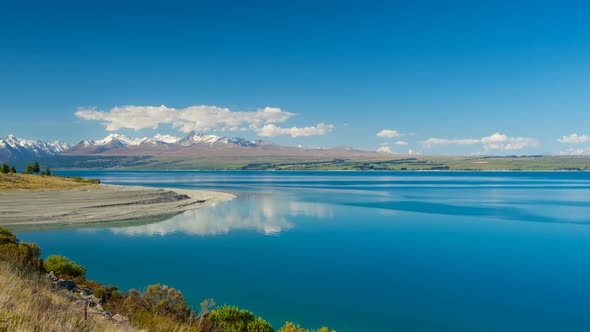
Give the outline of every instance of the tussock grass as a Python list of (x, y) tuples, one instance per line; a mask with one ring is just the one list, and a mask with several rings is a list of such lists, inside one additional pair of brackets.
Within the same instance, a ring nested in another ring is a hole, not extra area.
[(96, 185), (100, 183), (100, 180), (70, 177), (50, 176), (45, 176), (29, 174), (0, 174), (0, 191), (15, 190), (61, 190), (74, 189), (83, 187)]
[(84, 307), (68, 299), (63, 293), (52, 290), (50, 284), (43, 275), (19, 272), (12, 264), (0, 261), (0, 331), (61, 331), (65, 332), (74, 331), (136, 331), (130, 328), (116, 325), (102, 316), (88, 314), (88, 321), (84, 317)]

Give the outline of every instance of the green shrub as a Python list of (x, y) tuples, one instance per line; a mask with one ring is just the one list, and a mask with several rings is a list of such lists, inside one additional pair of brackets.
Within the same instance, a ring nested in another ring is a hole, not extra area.
[(7, 244), (18, 244), (18, 241), (15, 235), (9, 230), (5, 228), (0, 227), (0, 245)]
[(99, 286), (94, 288), (93, 291), (93, 295), (97, 298), (101, 299), (104, 303), (107, 303), (113, 300), (117, 300), (121, 298), (121, 295), (117, 287), (112, 285), (108, 286), (105, 286), (101, 285)]
[[(311, 332), (316, 331), (316, 330), (313, 330), (303, 328), (291, 322), (286, 322), (284, 326), (279, 329), (278, 332)], [(330, 329), (326, 327), (322, 327), (318, 329), (317, 332), (337, 332), (334, 330), (330, 330)]]
[(242, 332), (273, 332), (272, 326), (262, 318), (256, 316), (248, 310), (240, 309), (236, 307), (224, 305), (224, 306), (218, 308), (211, 311), (210, 315), (210, 319), (214, 327), (221, 329), (221, 331)]
[(39, 246), (34, 243), (20, 242), (10, 230), (0, 227), (0, 259), (16, 264), (17, 266), (26, 270), (30, 270), (43, 271), (43, 267), (41, 257), (41, 250)]
[(46, 271), (52, 271), (58, 276), (62, 278), (72, 279), (80, 277), (84, 278), (86, 270), (85, 268), (68, 259), (68, 258), (64, 256), (54, 255), (50, 255), (44, 262), (44, 267)]

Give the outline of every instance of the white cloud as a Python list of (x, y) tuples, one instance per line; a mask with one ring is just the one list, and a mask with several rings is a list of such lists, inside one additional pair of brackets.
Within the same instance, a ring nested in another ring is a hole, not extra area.
[(95, 120), (102, 121), (108, 131), (115, 131), (124, 128), (128, 128), (137, 130), (145, 128), (149, 128), (156, 129), (161, 123), (170, 123), (174, 121), (176, 110), (163, 105), (158, 107), (150, 106), (145, 107), (141, 106), (136, 106), (114, 107), (108, 112), (98, 111), (95, 107), (89, 108), (80, 108), (74, 115), (85, 120)]
[(401, 136), (401, 135), (398, 131), (394, 130), (386, 129), (384, 129), (382, 130), (375, 135), (378, 137), (389, 138), (393, 138)]
[(115, 107), (108, 111), (101, 111), (94, 108), (81, 108), (74, 114), (80, 119), (101, 121), (108, 131), (115, 131), (124, 128), (138, 130), (146, 128), (156, 129), (159, 125), (169, 124), (183, 132), (198, 131), (205, 132), (218, 130), (223, 131), (235, 131), (252, 130), (264, 136), (284, 135), (299, 136), (322, 135), (331, 131), (332, 125), (319, 124), (316, 126), (300, 128), (295, 127), (289, 128), (279, 128), (276, 124), (285, 122), (296, 114), (278, 108), (268, 107), (249, 112), (241, 112), (215, 106), (200, 105), (177, 109), (164, 106), (132, 106)]
[(559, 152), (559, 155), (568, 156), (586, 156), (590, 155), (590, 148), (579, 148), (577, 149), (571, 148)]
[(422, 144), (427, 148), (429, 148), (434, 145), (466, 145), (477, 144), (481, 142), (481, 140), (475, 139), (450, 139), (434, 138), (430, 138), (428, 139), (423, 141)]
[(276, 124), (267, 124), (262, 127), (258, 128), (253, 128), (259, 136), (268, 137), (272, 137), (284, 135), (289, 135), (292, 137), (309, 136), (320, 135), (324, 135), (330, 132), (334, 127), (333, 125), (320, 123), (315, 126), (303, 127), (302, 128), (298, 127), (283, 128), (275, 125)]
[(393, 144), (398, 145), (408, 145), (408, 143), (404, 141), (397, 141)]
[(453, 139), (431, 138), (423, 141), (422, 144), (425, 148), (430, 148), (434, 145), (465, 145), (482, 144), (485, 150), (504, 150), (506, 151), (522, 149), (528, 147), (533, 147), (538, 145), (538, 141), (534, 138), (518, 137), (510, 137), (504, 134), (498, 133), (478, 139), (474, 139), (470, 138), (466, 139)]
[(386, 146), (382, 146), (377, 149), (376, 152), (381, 153), (387, 153), (391, 154), (396, 153), (392, 151), (389, 146), (385, 145)]
[(522, 149), (528, 147), (533, 147), (538, 145), (538, 141), (534, 138), (518, 137), (509, 137), (503, 134), (495, 133), (491, 135), (483, 138), (481, 140), (485, 150), (504, 150), (509, 151)]
[(574, 133), (568, 136), (564, 136), (557, 140), (561, 143), (584, 143), (590, 141), (590, 136), (584, 135), (579, 135), (576, 133)]
[(506, 135), (498, 133), (495, 133), (489, 136), (481, 138), (481, 142), (485, 144), (493, 144), (506, 142), (510, 139)]

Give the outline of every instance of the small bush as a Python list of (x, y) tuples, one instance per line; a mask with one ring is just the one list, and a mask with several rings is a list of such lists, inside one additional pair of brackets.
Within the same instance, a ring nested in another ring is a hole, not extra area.
[(64, 256), (54, 255), (50, 255), (44, 262), (44, 266), (46, 271), (52, 271), (58, 276), (65, 279), (72, 279), (81, 277), (84, 278), (86, 270), (85, 268), (68, 259), (68, 258)]
[(128, 316), (132, 325), (140, 328), (158, 331), (210, 331), (200, 329), (210, 325), (207, 319), (199, 319), (196, 314), (186, 303), (182, 292), (176, 290), (165, 285), (155, 284), (157, 285), (151, 285), (143, 292), (132, 289), (120, 299), (111, 302), (108, 307), (115, 311), (120, 312)]
[(271, 325), (263, 319), (254, 315), (250, 311), (237, 308), (238, 307), (224, 305), (222, 307), (212, 310), (210, 314), (210, 319), (214, 327), (219, 328), (223, 331), (246, 332), (272, 332), (274, 331)]

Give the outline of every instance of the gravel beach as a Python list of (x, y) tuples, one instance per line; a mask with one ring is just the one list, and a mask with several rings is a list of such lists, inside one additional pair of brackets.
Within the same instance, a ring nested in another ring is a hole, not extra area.
[(129, 186), (97, 185), (78, 189), (38, 191), (0, 191), (0, 225), (9, 227), (14, 226), (49, 226), (105, 223), (119, 221), (147, 219), (176, 215), (184, 211), (203, 207), (234, 198), (232, 194), (220, 192), (195, 190), (167, 189)]

